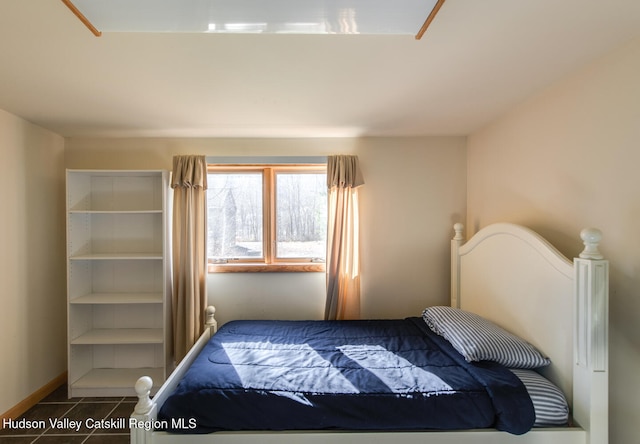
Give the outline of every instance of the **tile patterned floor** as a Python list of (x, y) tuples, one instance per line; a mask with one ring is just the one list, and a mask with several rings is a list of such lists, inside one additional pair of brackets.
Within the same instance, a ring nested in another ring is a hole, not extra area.
[[(67, 386), (63, 385), (15, 421), (24, 419), (32, 422), (28, 424), (22, 423), (23, 427), (6, 427), (0, 430), (0, 444), (124, 444), (129, 443), (128, 419), (138, 399), (121, 397), (111, 398), (67, 398)], [(51, 427), (50, 420), (62, 420), (55, 426)], [(77, 421), (78, 427), (71, 427), (71, 421)], [(108, 429), (108, 425), (116, 426)], [(117, 420), (124, 417), (124, 421)]]

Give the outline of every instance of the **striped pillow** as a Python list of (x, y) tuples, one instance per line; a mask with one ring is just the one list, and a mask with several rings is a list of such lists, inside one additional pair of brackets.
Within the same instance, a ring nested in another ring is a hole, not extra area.
[(565, 397), (560, 389), (551, 382), (533, 370), (521, 369), (510, 369), (524, 384), (533, 403), (536, 417), (534, 427), (542, 427), (565, 426), (568, 424), (569, 412), (569, 408)]
[(551, 360), (544, 356), (533, 346), (524, 340), (508, 332), (489, 321), (475, 314), (463, 310), (445, 306), (434, 306), (423, 310), (422, 317), (432, 331), (448, 340), (458, 352), (462, 354), (468, 362), (485, 360), (494, 361), (511, 368), (536, 368), (549, 365)]

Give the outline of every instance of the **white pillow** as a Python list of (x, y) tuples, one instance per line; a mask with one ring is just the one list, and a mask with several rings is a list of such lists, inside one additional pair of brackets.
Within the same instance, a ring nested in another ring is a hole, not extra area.
[(550, 360), (539, 352), (534, 346), (478, 315), (456, 308), (445, 306), (434, 306), (423, 310), (422, 317), (432, 331), (448, 340), (459, 353), (469, 362), (486, 360), (494, 361), (511, 368), (524, 368), (531, 369), (545, 366), (550, 364)]

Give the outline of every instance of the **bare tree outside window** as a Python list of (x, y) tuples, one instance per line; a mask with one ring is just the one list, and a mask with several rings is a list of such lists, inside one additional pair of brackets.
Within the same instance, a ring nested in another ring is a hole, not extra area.
[(326, 254), (327, 195), (326, 184), (326, 173), (323, 166), (311, 167), (296, 167), (254, 166), (250, 168), (235, 167), (222, 167), (210, 168), (208, 180), (208, 256), (211, 264), (270, 264), (324, 262)]
[(262, 204), (263, 186), (263, 173), (250, 173), (215, 173), (209, 174), (207, 195), (208, 201), (208, 257), (217, 260), (233, 258), (248, 258), (263, 257), (263, 208)]
[(310, 258), (323, 261), (326, 254), (326, 230), (327, 208), (326, 174), (302, 173), (277, 173), (276, 181), (276, 258)]

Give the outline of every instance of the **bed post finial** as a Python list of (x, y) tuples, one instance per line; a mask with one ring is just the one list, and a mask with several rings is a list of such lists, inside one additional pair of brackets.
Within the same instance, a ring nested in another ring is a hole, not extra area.
[(214, 306), (210, 305), (205, 310), (205, 327), (211, 329), (214, 334), (217, 330), (217, 322), (215, 318), (215, 314), (216, 310)]
[(464, 225), (461, 223), (455, 223), (454, 225), (454, 229), (455, 235), (453, 239), (457, 241), (461, 241), (464, 240), (463, 233), (464, 229)]
[(581, 231), (580, 235), (583, 242), (585, 246), (584, 250), (580, 253), (579, 257), (585, 259), (591, 259), (598, 260), (603, 259), (603, 256), (598, 249), (598, 245), (602, 238), (602, 233), (599, 229), (595, 228), (586, 228)]
[(134, 413), (143, 415), (149, 413), (153, 405), (153, 404), (150, 398), (150, 393), (153, 386), (153, 380), (148, 376), (141, 376), (135, 384), (135, 391), (138, 397), (138, 402), (134, 408)]

